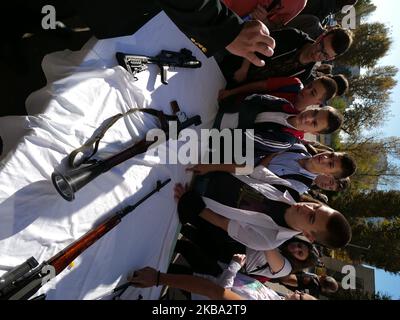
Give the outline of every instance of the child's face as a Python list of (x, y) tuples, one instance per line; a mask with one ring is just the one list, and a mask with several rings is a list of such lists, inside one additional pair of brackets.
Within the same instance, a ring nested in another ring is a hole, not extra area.
[(304, 261), (308, 258), (309, 254), (309, 248), (302, 242), (291, 242), (288, 246), (287, 248), (290, 253), (298, 260), (300, 261)]
[(315, 80), (307, 85), (307, 86), (300, 91), (297, 97), (296, 101), (295, 106), (298, 111), (303, 111), (309, 106), (316, 105), (320, 105), (323, 101), (326, 93), (326, 89), (325, 88), (320, 80)]
[(321, 174), (323, 175), (319, 175), (314, 181), (315, 184), (320, 188), (324, 190), (332, 191), (336, 191), (338, 188), (338, 184), (336, 180), (333, 176), (329, 175)]
[(332, 43), (333, 39), (333, 35), (322, 35), (310, 48), (308, 54), (310, 60), (316, 62), (329, 61), (334, 59), (336, 55), (336, 53), (333, 48)]
[(339, 177), (342, 173), (342, 169), (341, 154), (339, 153), (331, 152), (327, 151), (329, 152), (324, 152), (316, 155), (309, 159), (311, 163), (311, 167), (312, 171), (316, 173), (330, 175), (335, 177)]
[(326, 231), (327, 224), (330, 217), (335, 211), (329, 207), (321, 204), (315, 203), (306, 203), (298, 203), (294, 206), (296, 211), (295, 218), (295, 223), (298, 229), (302, 231), (304, 235), (312, 241), (315, 241), (315, 236), (322, 233)]
[(329, 125), (328, 121), (329, 117), (329, 111), (325, 109), (321, 109), (317, 107), (315, 108), (310, 108), (302, 112), (296, 116), (296, 129), (305, 132), (316, 134), (320, 132), (325, 129), (327, 129)]

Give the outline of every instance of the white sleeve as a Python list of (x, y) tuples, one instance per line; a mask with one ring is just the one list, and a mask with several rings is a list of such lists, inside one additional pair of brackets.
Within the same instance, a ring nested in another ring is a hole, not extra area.
[(280, 278), (288, 275), (291, 273), (292, 269), (291, 263), (285, 257), (284, 259), (284, 264), (282, 268), (282, 269), (275, 273), (272, 273), (269, 267), (267, 267), (259, 271), (254, 273), (255, 274), (264, 276), (271, 279), (276, 278)]
[(295, 180), (289, 179), (286, 180), (290, 183), (290, 187), (299, 193), (300, 195), (306, 193), (310, 188), (306, 185), (301, 182)]
[(276, 230), (268, 229), (241, 222), (234, 220), (230, 220), (228, 225), (228, 229), (227, 231), (230, 237), (252, 249), (259, 251), (270, 250), (277, 248), (281, 243), (276, 241), (277, 232)]
[(218, 284), (224, 288), (230, 288), (233, 286), (234, 280), (236, 276), (238, 271), (241, 269), (241, 265), (237, 262), (232, 260), (228, 266), (217, 279), (217, 284)]
[(263, 251), (257, 251), (247, 248), (246, 251), (246, 264), (245, 269), (248, 274), (259, 275), (269, 278), (278, 278), (283, 277), (291, 273), (292, 267), (290, 261), (284, 257), (282, 258), (284, 259), (282, 267), (278, 272), (273, 273), (270, 269), (266, 259), (265, 252)]
[(262, 165), (258, 165), (254, 170), (252, 174), (250, 174), (250, 177), (259, 181), (267, 183), (273, 185), (275, 184), (280, 185), (288, 185), (288, 184), (285, 179), (280, 178), (268, 169)]

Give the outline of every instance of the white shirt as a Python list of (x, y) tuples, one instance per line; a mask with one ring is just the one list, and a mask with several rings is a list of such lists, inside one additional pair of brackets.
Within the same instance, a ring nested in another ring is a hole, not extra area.
[[(199, 274), (194, 274), (207, 279), (215, 283), (224, 288), (227, 288), (241, 296), (243, 299), (250, 300), (283, 300), (284, 298), (279, 295), (273, 290), (267, 287), (260, 282), (255, 279), (243, 274), (237, 273), (241, 268), (240, 264), (232, 260), (227, 267), (225, 266), (224, 270), (221, 275), (217, 278), (209, 275)], [(207, 299), (206, 297), (192, 294), (192, 300)]]
[[(294, 116), (293, 114), (289, 114), (278, 112), (263, 112), (258, 114), (256, 118), (255, 123), (270, 122), (276, 123), (294, 129), (298, 130), (288, 123), (288, 118)], [(239, 123), (239, 112), (235, 113), (225, 113), (222, 117), (220, 127), (219, 129), (227, 128), (232, 129), (237, 128)]]
[[(252, 249), (261, 251), (274, 249), (278, 247), (286, 241), (296, 235), (300, 234), (301, 232), (290, 229), (277, 225), (270, 216), (264, 213), (234, 208), (226, 206), (206, 197), (203, 197), (207, 207), (214, 212), (229, 219), (228, 229), (227, 231), (230, 237)], [(265, 184), (264, 195), (268, 193), (268, 198), (272, 200), (279, 201), (292, 205), (296, 203), (287, 191), (283, 193), (270, 185)]]
[(263, 112), (258, 114), (256, 118), (255, 123), (272, 122), (297, 130), (297, 129), (288, 123), (288, 119), (294, 116), (293, 114), (289, 114), (280, 112)]
[(259, 270), (256, 270), (267, 264), (267, 260), (264, 251), (257, 251), (250, 248), (246, 248), (246, 263), (245, 268), (247, 273), (252, 274), (264, 276), (271, 279), (274, 278), (280, 278), (290, 274), (292, 270), (292, 266), (290, 262), (284, 256), (284, 264), (281, 270), (276, 273), (272, 273), (268, 266)]
[[(272, 158), (272, 159), (268, 165), (268, 168), (271, 172), (280, 177), (285, 175), (289, 175), (293, 174), (297, 175), (301, 175), (314, 180), (318, 175), (307, 170), (300, 165), (299, 160), (306, 159), (311, 157), (309, 153), (304, 150), (304, 152), (300, 153), (291, 152), (289, 151), (281, 153)], [(302, 194), (308, 191), (309, 187), (303, 183), (299, 181), (292, 179), (287, 179), (293, 189)]]

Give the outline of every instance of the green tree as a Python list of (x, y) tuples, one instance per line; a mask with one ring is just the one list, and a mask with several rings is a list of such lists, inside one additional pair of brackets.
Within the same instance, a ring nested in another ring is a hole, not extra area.
[(356, 12), (357, 14), (360, 18), (360, 20), (365, 20), (371, 13), (375, 11), (377, 7), (373, 4), (372, 0), (358, 0), (357, 4), (355, 6)]
[(331, 300), (392, 300), (392, 297), (386, 294), (383, 294), (379, 292), (374, 294), (371, 294), (358, 289), (354, 290), (345, 290), (341, 288), (339, 288), (339, 290), (335, 293), (327, 295), (330, 301)]
[(373, 136), (371, 137), (367, 137), (356, 135), (350, 135), (346, 142), (342, 142), (338, 151), (347, 152), (354, 158), (357, 164), (357, 171), (352, 177), (351, 190), (367, 190), (376, 189), (379, 184), (385, 184), (389, 186), (396, 184), (400, 176), (400, 168), (387, 159), (389, 158), (400, 159), (400, 137), (393, 137), (382, 139), (377, 139)]
[(381, 219), (380, 221), (361, 219), (352, 220), (352, 229), (353, 233), (352, 242), (363, 247), (369, 247), (369, 250), (361, 250), (351, 247), (347, 247), (349, 254), (352, 259), (358, 259), (368, 264), (392, 273), (400, 273), (400, 216), (392, 219)]
[(393, 66), (385, 66), (370, 69), (360, 77), (354, 77), (349, 80), (350, 87), (347, 96), (351, 104), (344, 112), (345, 122), (344, 120), (343, 131), (350, 133), (359, 133), (365, 129), (369, 129), (378, 127), (382, 125), (389, 115), (388, 108), (392, 89), (396, 86), (397, 82), (395, 79), (398, 69)]
[(336, 59), (337, 63), (344, 65), (349, 65), (370, 68), (374, 67), (379, 59), (385, 56), (391, 45), (392, 41), (389, 35), (389, 29), (382, 23), (365, 23), (358, 26), (354, 33), (354, 42), (350, 49), (343, 55)]
[(367, 70), (364, 74), (359, 77), (354, 77), (350, 79), (349, 84), (349, 90), (347, 95), (352, 99), (369, 100), (383, 104), (389, 101), (389, 97), (392, 89), (396, 86), (397, 82), (395, 78), (397, 74), (398, 70), (395, 66), (382, 66), (376, 67)]
[(359, 191), (353, 192), (349, 191), (344, 193), (332, 200), (330, 204), (336, 209), (338, 210), (348, 217), (379, 217), (392, 218), (397, 216), (400, 217), (400, 191), (379, 191), (374, 190), (370, 191)]

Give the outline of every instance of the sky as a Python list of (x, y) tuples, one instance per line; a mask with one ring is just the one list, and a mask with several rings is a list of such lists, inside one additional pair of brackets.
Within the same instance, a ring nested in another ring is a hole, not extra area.
[[(393, 42), (391, 50), (384, 58), (379, 61), (379, 65), (392, 65), (396, 66), (400, 69), (400, 21), (398, 13), (400, 12), (400, 0), (372, 0), (377, 7), (377, 10), (372, 14), (368, 21), (369, 22), (382, 22), (392, 30), (391, 34)], [(390, 108), (392, 115), (385, 124), (379, 131), (386, 137), (395, 136), (400, 136), (400, 71), (397, 75), (397, 79), (398, 83), (392, 94), (391, 98), (392, 102)], [(389, 294), (394, 299), (400, 299), (400, 276), (393, 276), (386, 272), (376, 268), (375, 279), (376, 291)]]

